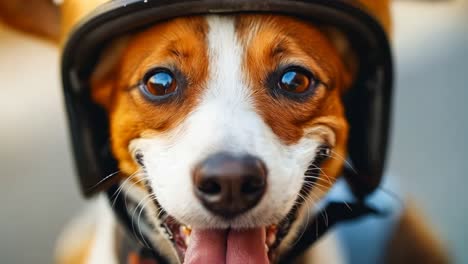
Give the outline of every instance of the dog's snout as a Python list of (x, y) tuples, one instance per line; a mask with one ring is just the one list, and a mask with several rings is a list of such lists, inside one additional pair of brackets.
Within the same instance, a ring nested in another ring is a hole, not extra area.
[(266, 190), (267, 172), (265, 164), (259, 159), (250, 155), (238, 156), (226, 153), (219, 153), (209, 157), (198, 165), (193, 172), (193, 176), (194, 190), (196, 195), (207, 209), (217, 215), (227, 218), (232, 218), (254, 207), (261, 199)]

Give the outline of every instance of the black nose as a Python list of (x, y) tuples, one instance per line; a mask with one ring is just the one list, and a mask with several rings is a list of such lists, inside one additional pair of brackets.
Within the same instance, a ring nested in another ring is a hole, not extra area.
[(265, 191), (266, 187), (267, 172), (266, 167), (260, 159), (249, 155), (237, 156), (227, 153), (219, 153), (209, 157), (198, 165), (195, 169), (193, 173), (194, 190), (196, 195), (207, 209), (217, 215), (227, 218), (231, 218), (244, 212), (254, 207), (261, 199)]

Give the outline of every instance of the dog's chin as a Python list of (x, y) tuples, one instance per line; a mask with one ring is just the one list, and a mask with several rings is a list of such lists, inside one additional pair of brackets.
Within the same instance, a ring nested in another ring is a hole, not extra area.
[(163, 210), (159, 217), (160, 229), (165, 235), (172, 245), (177, 253), (180, 260), (185, 263), (222, 263), (218, 260), (225, 260), (232, 263), (245, 263), (252, 259), (256, 263), (274, 263), (278, 258), (286, 238), (293, 234), (292, 229), (295, 224), (301, 222), (297, 219), (303, 203), (297, 203), (281, 221), (266, 226), (262, 226), (246, 229), (228, 228), (224, 229), (194, 228), (189, 225), (182, 224)]

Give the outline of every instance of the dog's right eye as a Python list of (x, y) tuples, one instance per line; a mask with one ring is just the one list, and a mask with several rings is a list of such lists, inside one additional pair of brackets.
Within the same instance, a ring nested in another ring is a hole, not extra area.
[(151, 100), (155, 100), (164, 98), (176, 92), (177, 88), (177, 82), (173, 74), (169, 70), (165, 69), (158, 69), (148, 73), (145, 77), (143, 81), (143, 85), (141, 85), (141, 91), (145, 97)]

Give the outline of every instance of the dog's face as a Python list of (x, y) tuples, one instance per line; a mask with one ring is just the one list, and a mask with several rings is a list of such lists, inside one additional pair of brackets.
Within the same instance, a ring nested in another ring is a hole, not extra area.
[(217, 263), (219, 259), (243, 263), (246, 257), (261, 263), (274, 259), (296, 240), (300, 228), (316, 201), (325, 194), (337, 177), (344, 161), (348, 129), (341, 100), (342, 94), (349, 84), (350, 78), (334, 45), (319, 29), (306, 22), (282, 16), (250, 15), (179, 18), (162, 23), (129, 37), (118, 61), (93, 78), (93, 98), (107, 109), (110, 121), (112, 148), (122, 171), (127, 175), (136, 175), (130, 180), (144, 182), (136, 186), (147, 191), (160, 207), (149, 218), (160, 227), (163, 221), (171, 221), (166, 226), (172, 234), (172, 250), (188, 262)]

